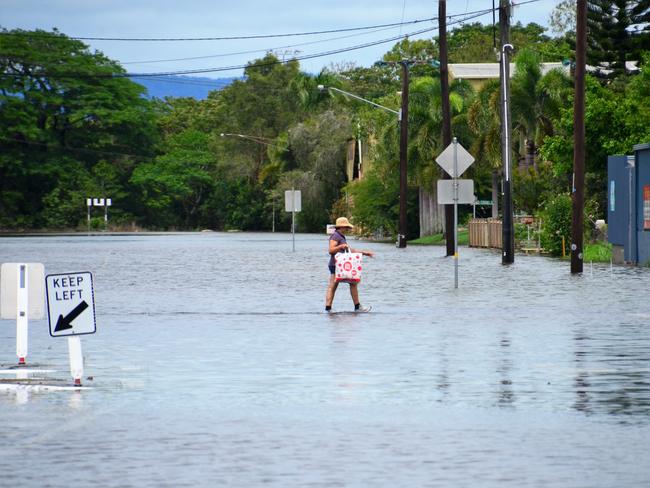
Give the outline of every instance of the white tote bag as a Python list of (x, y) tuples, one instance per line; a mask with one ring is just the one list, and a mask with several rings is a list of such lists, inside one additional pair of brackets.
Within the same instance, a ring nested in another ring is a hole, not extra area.
[(335, 255), (335, 281), (338, 283), (342, 282), (349, 283), (359, 283), (361, 279), (362, 269), (362, 253), (356, 253), (347, 251), (347, 252), (339, 253)]

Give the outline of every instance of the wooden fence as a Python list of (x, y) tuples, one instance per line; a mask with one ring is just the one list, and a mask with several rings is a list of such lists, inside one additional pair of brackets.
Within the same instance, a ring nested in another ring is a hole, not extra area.
[(502, 221), (495, 219), (470, 219), (468, 228), (469, 232), (469, 247), (502, 248)]

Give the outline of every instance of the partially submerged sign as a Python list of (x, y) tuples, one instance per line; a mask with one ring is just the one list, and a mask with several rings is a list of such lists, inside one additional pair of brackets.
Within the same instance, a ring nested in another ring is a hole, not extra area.
[(94, 297), (92, 277), (91, 272), (77, 272), (73, 273), (46, 275), (46, 292), (50, 335), (54, 337), (75, 335), (92, 334), (96, 332)]

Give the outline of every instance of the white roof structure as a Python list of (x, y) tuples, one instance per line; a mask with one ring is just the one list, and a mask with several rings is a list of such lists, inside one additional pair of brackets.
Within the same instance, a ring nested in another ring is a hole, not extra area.
[[(454, 63), (448, 65), (450, 75), (455, 79), (480, 80), (495, 79), (500, 77), (500, 63)], [(544, 75), (553, 69), (561, 69), (569, 75), (569, 66), (565, 66), (560, 62), (552, 63), (541, 63), (542, 74)], [(510, 63), (510, 77), (514, 74), (516, 68), (514, 63)]]
[[(500, 75), (500, 63), (453, 63), (448, 65), (449, 73), (453, 79), (480, 80), (498, 79)], [(560, 62), (553, 62), (549, 63), (541, 63), (542, 76), (554, 69), (560, 69), (568, 75), (571, 67)], [(626, 71), (629, 73), (634, 73), (639, 71), (636, 61), (626, 61)], [(510, 63), (510, 76), (512, 77), (516, 70), (515, 63)], [(592, 72), (596, 71), (596, 67), (587, 66), (587, 71)], [(601, 71), (606, 74), (612, 71), (601, 68)]]

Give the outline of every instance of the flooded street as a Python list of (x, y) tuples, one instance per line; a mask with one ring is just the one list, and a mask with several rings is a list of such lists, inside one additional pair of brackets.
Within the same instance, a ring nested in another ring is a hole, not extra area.
[[(292, 487), (640, 487), (650, 485), (647, 445), (650, 434), (650, 269), (585, 264), (583, 276), (570, 276), (569, 263), (536, 256), (517, 255), (514, 266), (502, 266), (499, 252), (460, 248), (459, 289), (454, 289), (453, 260), (443, 257), (444, 247), (408, 247), (351, 241), (352, 246), (375, 250), (375, 259), (365, 258), (360, 302), (373, 307), (371, 314), (323, 313), (328, 261), (326, 235), (297, 235), (295, 253), (288, 234), (192, 233), (184, 234), (0, 238), (0, 262), (43, 262), (46, 274), (92, 271), (98, 333), (82, 337), (85, 368), (84, 391), (0, 390), (0, 462), (2, 487), (160, 487), (263, 486)], [(28, 366), (56, 370), (46, 377), (70, 382), (67, 339), (49, 337), (47, 320), (30, 321)], [(4, 368), (16, 364), (16, 321), (2, 320), (0, 330), (0, 362)], [(341, 285), (334, 301), (335, 311), (353, 310), (347, 285)]]

